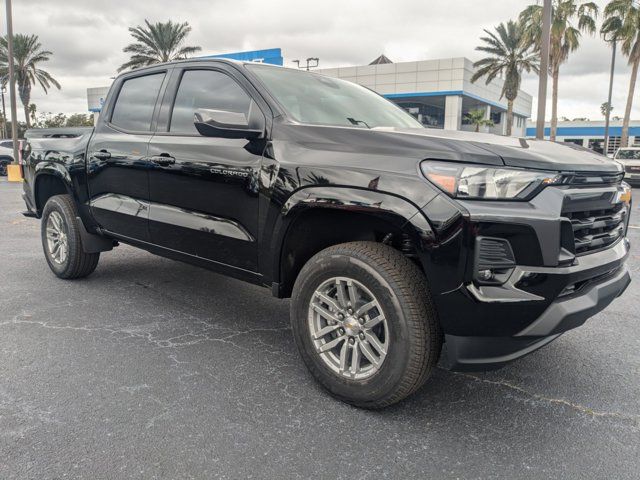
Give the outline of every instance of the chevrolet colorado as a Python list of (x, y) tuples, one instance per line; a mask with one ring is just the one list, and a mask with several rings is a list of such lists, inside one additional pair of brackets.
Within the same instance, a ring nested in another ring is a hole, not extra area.
[(621, 165), (578, 146), (481, 134), (426, 129), (404, 110), (364, 87), (322, 75), (254, 63), (197, 59), (162, 64), (122, 74), (114, 81), (95, 129), (60, 132), (29, 131), (23, 153), (25, 215), (41, 218), (44, 255), (53, 273), (63, 279), (86, 277), (96, 268), (100, 254), (121, 242), (270, 288), (275, 297), (290, 297), (292, 331), (300, 354), (313, 376), (336, 398), (364, 408), (381, 408), (403, 399), (424, 384), (444, 350), (443, 363), (454, 370), (494, 369), (539, 348), (581, 324), (612, 302), (629, 285), (627, 229), (631, 198)]

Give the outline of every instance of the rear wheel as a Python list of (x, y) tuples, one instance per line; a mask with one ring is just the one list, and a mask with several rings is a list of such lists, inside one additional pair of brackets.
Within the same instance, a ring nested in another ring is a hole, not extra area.
[(48, 200), (43, 211), (41, 227), (41, 234), (44, 253), (48, 264), (54, 274), (61, 278), (68, 279), (86, 277), (94, 271), (98, 263), (100, 254), (84, 252), (81, 239), (79, 221), (74, 203), (69, 195), (55, 195)]
[(418, 267), (399, 252), (388, 246), (371, 242), (353, 242), (327, 248), (310, 259), (300, 272), (295, 284), (291, 304), (291, 318), (295, 341), (306, 364), (313, 375), (331, 394), (348, 403), (367, 408), (381, 408), (399, 401), (414, 392), (426, 381), (440, 354), (442, 339), (435, 311), (432, 305), (425, 277)]

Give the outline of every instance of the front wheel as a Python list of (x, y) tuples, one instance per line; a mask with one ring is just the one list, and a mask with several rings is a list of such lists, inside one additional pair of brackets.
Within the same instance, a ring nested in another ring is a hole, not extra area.
[(417, 266), (399, 252), (386, 245), (370, 242), (353, 242), (327, 248), (310, 259), (300, 272), (294, 287), (291, 304), (291, 320), (295, 341), (306, 365), (317, 380), (333, 395), (345, 402), (365, 408), (381, 408), (402, 400), (423, 385), (439, 358), (442, 342), (442, 336), (424, 275)]
[(41, 233), (43, 248), (46, 260), (53, 273), (60, 278), (67, 279), (86, 277), (94, 271), (99, 261), (100, 253), (86, 253), (83, 248), (80, 233), (80, 226), (74, 202), (69, 195), (55, 195), (48, 200), (43, 211), (41, 227)]

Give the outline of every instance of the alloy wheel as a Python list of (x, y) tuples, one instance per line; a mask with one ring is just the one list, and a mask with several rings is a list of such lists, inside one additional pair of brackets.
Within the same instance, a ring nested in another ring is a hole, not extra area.
[(350, 379), (363, 379), (373, 375), (379, 371), (387, 355), (389, 346), (389, 334), (387, 320), (377, 299), (362, 283), (348, 277), (333, 277), (322, 283), (313, 293), (309, 307), (308, 320), (309, 330), (314, 347), (322, 360), (335, 373)]
[(46, 228), (46, 235), (48, 252), (53, 261), (58, 264), (64, 264), (67, 259), (69, 251), (68, 240), (68, 232), (66, 224), (61, 214), (56, 211), (52, 211), (47, 219)]

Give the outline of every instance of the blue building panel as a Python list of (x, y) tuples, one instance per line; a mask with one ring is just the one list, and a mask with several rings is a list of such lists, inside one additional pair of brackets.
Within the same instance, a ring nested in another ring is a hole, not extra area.
[[(486, 104), (503, 110), (507, 109), (506, 105), (502, 105), (462, 90), (449, 90), (445, 91), (418, 92), (406, 93), (384, 94), (383, 97), (390, 99), (395, 99), (425, 97), (435, 97), (458, 96), (464, 96), (482, 102)], [(514, 110), (514, 113), (526, 117), (530, 115)]]
[[(557, 130), (557, 135), (565, 137), (592, 137), (596, 138), (605, 136), (605, 128), (602, 126), (586, 127), (588, 126), (572, 127), (563, 127), (559, 126)], [(610, 136), (622, 136), (622, 126), (609, 126), (609, 132)], [(640, 127), (629, 127), (629, 136), (640, 136)], [(528, 127), (525, 134), (529, 137), (535, 137), (536, 133), (536, 127)], [(550, 136), (550, 128), (546, 127), (544, 131), (544, 136), (546, 137)]]
[(241, 61), (252, 61), (276, 65), (282, 66), (284, 62), (283, 59), (281, 48), (275, 48), (271, 49), (267, 49), (252, 51), (239, 52), (205, 56), (201, 58), (223, 58)]

